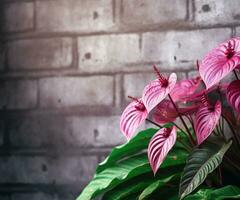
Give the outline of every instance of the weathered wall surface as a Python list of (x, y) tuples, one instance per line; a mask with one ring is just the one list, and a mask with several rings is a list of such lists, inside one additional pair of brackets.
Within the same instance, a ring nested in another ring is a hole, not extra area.
[(133, 0), (1, 0), (1, 8), (0, 91), (0, 200), (7, 200), (70, 200), (74, 199), (91, 177), (97, 164), (109, 150), (113, 146), (125, 141), (119, 130), (119, 115), (126, 104), (128, 95), (139, 96), (145, 84), (154, 77), (151, 66), (156, 63), (163, 72), (176, 71), (181, 78), (194, 74), (196, 59), (200, 59), (209, 50), (222, 41), (240, 33), (240, 0), (227, 1), (223, 0)]

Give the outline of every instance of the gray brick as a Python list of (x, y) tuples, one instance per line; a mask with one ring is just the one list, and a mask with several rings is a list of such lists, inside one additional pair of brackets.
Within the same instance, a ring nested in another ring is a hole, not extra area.
[(97, 162), (97, 158), (93, 156), (85, 157), (86, 156), (78, 157), (80, 156), (72, 157), (74, 156), (64, 157), (57, 157), (59, 158), (52, 157), (48, 157), (38, 156), (28, 157), (13, 156), (6, 158), (0, 158), (0, 172), (1, 178), (0, 183), (32, 183), (36, 184), (40, 183), (45, 184), (51, 183), (62, 184), (85, 184), (91, 179), (94, 172)]
[(65, 117), (61, 116), (39, 116), (37, 117), (12, 119), (9, 123), (9, 127), (10, 139), (12, 143), (15, 147), (24, 147), (31, 148), (48, 147), (57, 149), (63, 149), (69, 147), (76, 147), (99, 146), (107, 146), (120, 144), (125, 142), (125, 140), (119, 129), (119, 116), (96, 116), (91, 117), (69, 116)]
[(5, 48), (1, 42), (0, 43), (0, 71), (3, 71), (5, 68), (5, 56), (6, 52), (5, 54)]
[(17, 80), (15, 81), (10, 81), (2, 82), (0, 92), (1, 97), (0, 100), (0, 106), (1, 108), (12, 109), (28, 109), (33, 108), (36, 106), (37, 102), (37, 81), (35, 80)]
[[(139, 97), (143, 96), (142, 95), (143, 90), (146, 85), (153, 80), (157, 79), (156, 78), (156, 76), (154, 72), (152, 73), (144, 73), (128, 74), (124, 76), (124, 81), (123, 85), (124, 89), (124, 95), (125, 99), (129, 101), (128, 96)], [(183, 73), (178, 73), (177, 76), (178, 76), (178, 80), (185, 78), (185, 74)], [(164, 74), (166, 74), (165, 72)]]
[(132, 63), (140, 61), (139, 37), (139, 36), (135, 34), (126, 34), (122, 35), (112, 35), (94, 36), (84, 37), (78, 38), (79, 62), (79, 67), (81, 71), (88, 72), (98, 72), (107, 71), (107, 72), (116, 70), (122, 68), (121, 64)]
[[(146, 61), (151, 61), (155, 62), (160, 61), (163, 63), (162, 65), (166, 64), (166, 69), (173, 70), (174, 68), (170, 68), (167, 66), (176, 66), (177, 63), (182, 63), (193, 62), (195, 63), (197, 59), (201, 59), (207, 52), (231, 36), (231, 30), (226, 28), (220, 28), (218, 29), (199, 30), (187, 31), (175, 31), (156, 33), (147, 33), (143, 34), (143, 59)], [(179, 67), (175, 68), (179, 70)]]
[(76, 195), (66, 194), (68, 195), (58, 194), (51, 194), (40, 192), (36, 192), (38, 193), (20, 193), (12, 194), (11, 196), (11, 200), (73, 200)]
[(73, 77), (51, 78), (46, 78), (40, 79), (39, 85), (40, 89), (40, 103), (41, 107), (63, 107), (87, 105), (91, 106), (94, 105), (113, 105), (113, 77), (107, 76), (96, 76), (94, 77)]
[(236, 27), (236, 36), (239, 36), (240, 34), (240, 27)]
[(13, 3), (5, 4), (2, 9), (3, 11), (3, 16), (4, 20), (3, 23), (3, 31), (6, 32), (25, 31), (33, 28), (34, 8), (33, 3), (31, 2), (16, 2), (18, 3)]
[(142, 0), (123, 0), (123, 19), (122, 19), (125, 24), (138, 25), (153, 24), (157, 24), (170, 23), (182, 21), (186, 18), (187, 13), (186, 8), (187, 8), (186, 1), (170, 0), (166, 3), (166, 1), (164, 0), (157, 0), (159, 1), (151, 0), (146, 1)]
[(14, 194), (11, 196), (11, 200), (57, 200), (56, 196), (55, 198), (54, 195), (47, 194), (40, 192), (36, 193), (31, 193), (27, 194), (21, 193)]
[(3, 120), (0, 120), (0, 146), (2, 146), (4, 141), (3, 140), (5, 128), (5, 124)]
[(72, 122), (73, 124), (72, 125), (74, 128), (73, 134), (76, 135), (80, 133), (81, 133), (81, 137), (86, 138), (92, 135), (94, 136), (94, 140), (90, 140), (92, 141), (94, 146), (109, 146), (121, 144), (127, 141), (125, 139), (124, 137), (120, 131), (119, 126), (120, 117), (119, 116), (107, 117), (103, 117), (97, 116), (99, 117), (91, 117), (73, 118)]
[(113, 19), (112, 0), (77, 0), (79, 1), (73, 0), (67, 0), (69, 1), (61, 0), (55, 0), (53, 1), (37, 1), (37, 29), (41, 31), (82, 31), (86, 32), (106, 30), (113, 26)]
[(14, 41), (9, 43), (8, 48), (8, 54), (9, 68), (17, 70), (26, 69), (42, 69), (63, 68), (70, 67), (72, 62), (72, 40), (69, 38), (55, 38), (51, 39), (32, 39), (20, 40)]
[(195, 19), (196, 23), (201, 24), (226, 24), (230, 23), (239, 22), (240, 16), (239, 4), (240, 2), (239, 0), (233, 0), (229, 1), (221, 0), (215, 1), (217, 0), (195, 0), (195, 9), (196, 7), (195, 15)]
[(189, 71), (188, 74), (188, 78), (197, 77), (195, 76), (200, 76), (199, 71), (195, 70), (193, 71)]

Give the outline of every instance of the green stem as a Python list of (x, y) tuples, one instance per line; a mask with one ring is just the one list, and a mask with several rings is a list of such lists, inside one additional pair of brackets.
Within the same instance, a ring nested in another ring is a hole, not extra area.
[(195, 145), (195, 142), (186, 124), (178, 109), (176, 105), (169, 94), (168, 95), (168, 96), (172, 103), (180, 119), (183, 124), (183, 125), (185, 128), (190, 138), (190, 141), (193, 146)]
[(227, 122), (229, 127), (232, 132), (234, 138), (238, 146), (239, 148), (240, 146), (239, 145), (240, 143), (237, 136), (235, 131), (228, 119), (226, 118), (222, 115), (223, 119)]
[(151, 120), (147, 118), (146, 121), (147, 121), (160, 128), (162, 128), (164, 127), (160, 125)]
[(186, 150), (190, 153), (191, 152), (191, 148), (187, 145), (178, 137), (177, 139), (179, 143), (183, 145)]
[(235, 76), (237, 80), (239, 80), (238, 76), (236, 72), (236, 70), (233, 70)]
[(221, 165), (219, 165), (218, 169), (219, 181), (219, 185), (222, 186), (223, 185), (223, 181), (222, 174)]

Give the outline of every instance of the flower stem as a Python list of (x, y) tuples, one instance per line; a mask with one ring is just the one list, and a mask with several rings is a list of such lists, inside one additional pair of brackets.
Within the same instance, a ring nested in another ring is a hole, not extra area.
[(162, 128), (164, 127), (160, 125), (151, 120), (147, 118), (146, 121), (147, 121), (156, 126), (160, 128)]
[(233, 70), (235, 76), (237, 80), (239, 80), (236, 70)]
[(219, 165), (218, 168), (218, 172), (219, 178), (218, 176), (219, 180), (219, 185), (222, 186), (223, 182), (222, 172), (221, 165)]
[(181, 122), (183, 123), (183, 125), (185, 128), (189, 136), (191, 144), (194, 146), (195, 144), (195, 142), (186, 124), (178, 109), (176, 105), (169, 94), (168, 95), (168, 96), (172, 103), (177, 113), (180, 118)]
[(229, 120), (225, 117), (222, 115), (223, 119), (225, 119), (225, 120), (228, 124), (228, 125), (232, 132), (233, 136), (239, 146), (240, 143), (238, 139), (237, 135), (234, 129), (231, 124), (231, 122), (229, 122)]
[(182, 144), (185, 149), (190, 153), (191, 151), (191, 147), (190, 147), (182, 141), (180, 137), (177, 137), (177, 141), (181, 144)]

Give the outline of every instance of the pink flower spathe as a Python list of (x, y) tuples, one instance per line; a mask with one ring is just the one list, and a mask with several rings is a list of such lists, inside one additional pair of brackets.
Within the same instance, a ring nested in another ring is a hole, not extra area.
[(182, 80), (178, 82), (170, 93), (171, 97), (172, 98), (174, 102), (179, 101), (185, 101), (186, 97), (193, 94), (197, 89), (199, 86), (201, 82), (201, 78), (199, 77), (195, 77), (197, 78), (191, 79)]
[(174, 145), (176, 141), (177, 135), (176, 131), (177, 131), (175, 126), (171, 127), (173, 128), (163, 128), (158, 131), (153, 137), (150, 142), (148, 148), (148, 158), (152, 169), (154, 173), (155, 174), (166, 157), (168, 153)]
[(208, 89), (219, 82), (220, 80), (226, 76), (240, 64), (240, 38), (233, 38), (221, 44), (206, 55), (204, 59), (199, 64), (199, 72), (201, 77), (205, 84), (207, 89)]
[(120, 128), (125, 137), (129, 140), (132, 138), (136, 130), (144, 121), (147, 117), (148, 113), (143, 103), (142, 103), (141, 99), (136, 99), (127, 106), (122, 114), (120, 121)]
[(234, 81), (228, 86), (226, 96), (227, 94), (227, 99), (230, 105), (240, 114), (240, 80), (235, 80), (237, 81)]
[(194, 128), (196, 133), (198, 144), (200, 144), (209, 137), (209, 136), (215, 128), (218, 122), (221, 115), (221, 105), (220, 101), (217, 101), (215, 105), (216, 106), (210, 106), (208, 102), (203, 104), (197, 111), (194, 123)]
[(166, 79), (161, 76), (157, 79), (151, 82), (144, 88), (143, 95), (142, 100), (143, 98), (143, 102), (149, 112), (155, 107), (171, 92), (175, 85), (177, 80), (177, 75), (174, 73), (172, 73), (168, 79)]

